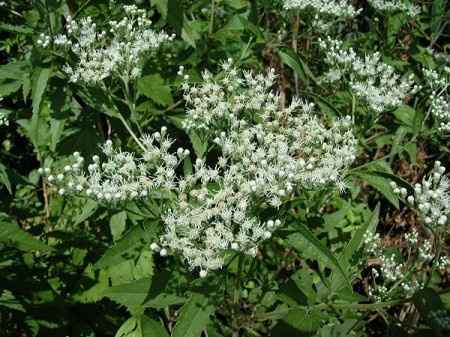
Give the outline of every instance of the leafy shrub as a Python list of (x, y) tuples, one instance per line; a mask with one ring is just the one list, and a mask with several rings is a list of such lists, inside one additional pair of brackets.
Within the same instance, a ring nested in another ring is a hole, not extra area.
[(154, 0), (126, 1), (90, 0), (35, 0), (0, 2), (0, 126), (2, 134), (0, 177), (2, 192), (0, 207), (0, 331), (2, 336), (230, 337), (245, 336), (447, 336), (450, 331), (450, 271), (449, 224), (450, 184), (446, 171), (449, 161), (449, 88), (448, 21), (450, 9), (446, 1), (342, 1)]

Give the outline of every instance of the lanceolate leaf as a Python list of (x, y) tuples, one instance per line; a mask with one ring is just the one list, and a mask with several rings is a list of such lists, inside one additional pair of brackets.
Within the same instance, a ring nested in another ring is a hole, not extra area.
[(50, 68), (40, 68), (35, 71), (33, 79), (32, 88), (32, 97), (33, 115), (38, 114), (40, 106), (47, 84), (50, 74)]
[(299, 244), (302, 240), (306, 240), (306, 242), (309, 246), (311, 250), (319, 260), (327, 262), (328, 266), (334, 269), (345, 281), (351, 289), (351, 285), (344, 270), (336, 258), (333, 254), (323, 243), (319, 241), (311, 231), (311, 230), (301, 223), (296, 225), (297, 233), (289, 235), (288, 240), (289, 244), (293, 247), (298, 249), (301, 254), (303, 245)]
[(151, 278), (145, 278), (133, 282), (116, 286), (111, 287), (105, 290), (103, 294), (105, 296), (116, 302), (129, 307), (134, 307), (138, 306), (143, 303), (146, 297), (151, 284)]
[(353, 254), (360, 248), (363, 243), (364, 239), (364, 235), (368, 232), (373, 232), (378, 224), (379, 218), (380, 204), (377, 204), (376, 208), (375, 208), (369, 221), (363, 223), (353, 235), (350, 241), (347, 245), (344, 250), (344, 254), (346, 261), (350, 260)]
[(399, 203), (398, 196), (394, 192), (390, 184), (391, 180), (383, 176), (376, 173), (377, 172), (372, 172), (366, 171), (368, 172), (359, 172), (354, 174), (358, 176), (379, 192), (394, 206), (398, 209), (399, 207)]
[(210, 320), (210, 315), (214, 312), (214, 307), (208, 303), (208, 298), (202, 294), (194, 293), (189, 300), (183, 307), (172, 334), (172, 337), (200, 337), (202, 332), (206, 327)]
[(25, 231), (20, 228), (14, 221), (6, 216), (0, 216), (0, 242), (13, 245), (15, 247), (21, 250), (28, 251), (47, 251), (51, 249), (51, 248), (41, 241), (36, 239), (31, 235)]

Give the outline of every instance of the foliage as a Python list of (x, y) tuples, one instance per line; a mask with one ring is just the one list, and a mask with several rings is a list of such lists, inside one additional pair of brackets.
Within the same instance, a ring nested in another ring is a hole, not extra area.
[(449, 38), (450, 6), (443, 0), (422, 1), (222, 0), (24, 0), (0, 1), (0, 189), (0, 336), (138, 337), (363, 336), (449, 336), (450, 328), (449, 181), (448, 177), (450, 116)]

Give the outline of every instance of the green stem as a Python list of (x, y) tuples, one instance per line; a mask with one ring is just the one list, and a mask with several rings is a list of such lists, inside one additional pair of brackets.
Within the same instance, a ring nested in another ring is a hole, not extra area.
[(211, 7), (211, 12), (209, 26), (209, 35), (212, 35), (214, 26), (214, 22), (215, 10), (216, 5), (215, 0), (212, 0)]
[(142, 143), (136, 135), (132, 130), (128, 124), (125, 119), (119, 111), (118, 116), (122, 123), (124, 125), (128, 132), (132, 137), (140, 148), (144, 151), (146, 151), (146, 149)]
[[(294, 51), (296, 55), (297, 53), (297, 43), (300, 21), (299, 15), (300, 14), (296, 13), (295, 18), (295, 20), (293, 24), (292, 46), (292, 47)], [(296, 96), (299, 96), (299, 81), (297, 72), (294, 71), (294, 79)]]
[(73, 20), (74, 19), (90, 4), (92, 0), (87, 0), (86, 2), (82, 4), (73, 16)]
[(49, 31), (52, 41), (53, 41), (54, 34), (53, 33), (52, 24), (51, 26), (50, 11), (48, 5), (48, 0), (45, 0), (45, 5), (47, 17), (47, 23)]

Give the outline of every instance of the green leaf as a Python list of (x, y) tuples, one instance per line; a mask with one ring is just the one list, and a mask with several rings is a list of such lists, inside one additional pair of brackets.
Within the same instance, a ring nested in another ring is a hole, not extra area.
[(158, 321), (154, 320), (150, 318), (145, 315), (144, 314), (141, 318), (141, 323), (142, 337), (169, 337), (169, 335), (162, 323)]
[(14, 80), (5, 80), (7, 81), (2, 81), (0, 84), (0, 97), (6, 97), (16, 92), (20, 89), (22, 85), (21, 82)]
[(110, 222), (110, 227), (111, 233), (113, 237), (113, 240), (116, 241), (120, 238), (126, 227), (127, 213), (126, 211), (122, 211), (120, 212), (115, 214), (111, 217)]
[(4, 31), (17, 33), (26, 34), (33, 34), (33, 29), (30, 28), (25, 26), (21, 26), (13, 25), (5, 23), (0, 23), (0, 31)]
[(195, 153), (198, 158), (202, 158), (206, 152), (208, 147), (208, 146), (207, 142), (202, 140), (199, 135), (195, 132), (189, 132), (189, 137), (193, 146)]
[(132, 337), (138, 336), (134, 333), (137, 329), (138, 322), (136, 318), (132, 317), (125, 321), (122, 325), (118, 330), (115, 336), (116, 337)]
[(9, 290), (4, 290), (1, 295), (0, 298), (0, 306), (1, 306), (14, 310), (24, 312), (26, 311), (22, 305)]
[(6, 215), (1, 214), (0, 221), (0, 242), (7, 244), (11, 244), (15, 247), (21, 250), (26, 251), (47, 251), (52, 249), (44, 243), (36, 239), (31, 235), (22, 229)]
[(128, 308), (132, 308), (138, 306), (143, 303), (147, 296), (151, 283), (151, 278), (144, 278), (139, 280), (128, 283), (110, 287), (104, 291), (103, 295), (120, 304), (127, 306)]
[(37, 68), (34, 73), (32, 84), (32, 107), (33, 115), (38, 114), (40, 107), (43, 95), (46, 89), (48, 80), (50, 75), (50, 68)]
[(153, 255), (152, 251), (146, 250), (148, 251), (143, 251), (139, 257), (135, 265), (133, 272), (133, 278), (138, 279), (152, 276), (154, 271), (153, 270), (154, 264), (153, 259)]
[[(73, 295), (73, 299), (78, 302), (83, 303), (93, 303), (99, 301), (104, 297), (103, 295), (105, 291), (109, 286), (109, 276), (107, 270), (100, 270), (96, 279), (97, 282), (91, 286), (87, 289), (83, 288), (80, 291)], [(87, 273), (92, 272), (93, 270), (92, 266), (88, 266), (86, 269)], [(93, 275), (92, 274), (90, 278), (91, 280)]]
[(152, 319), (145, 315), (138, 317), (132, 317), (123, 323), (117, 332), (115, 337), (169, 337), (167, 332), (163, 325), (159, 322)]
[(181, 0), (168, 0), (167, 13), (167, 20), (168, 24), (172, 26), (175, 30), (178, 35), (181, 33), (183, 25), (184, 14), (184, 10), (183, 1)]
[(401, 123), (410, 128), (413, 133), (417, 133), (420, 129), (422, 125), (424, 117), (422, 112), (416, 110), (409, 106), (403, 105), (393, 111), (393, 114)]
[(351, 288), (351, 284), (347, 277), (347, 276), (340, 264), (336, 258), (333, 254), (323, 243), (318, 240), (308, 227), (307, 227), (302, 223), (297, 223), (295, 228), (299, 233), (294, 233), (288, 236), (288, 242), (291, 246), (296, 248), (301, 254), (305, 246), (304, 242), (310, 250), (310, 257), (315, 257), (326, 263), (331, 268), (337, 272), (343, 279), (347, 286)]
[(282, 61), (297, 73), (297, 74), (302, 81), (307, 84), (311, 78), (315, 84), (319, 84), (317, 80), (305, 62), (304, 62), (299, 55), (290, 50), (286, 50), (282, 51), (277, 51)]
[(353, 255), (361, 246), (364, 240), (364, 235), (368, 232), (372, 232), (376, 229), (379, 219), (380, 204), (378, 203), (376, 207), (371, 216), (370, 220), (363, 223), (353, 235), (350, 241), (345, 248), (343, 254), (346, 260), (349, 261)]
[[(324, 313), (317, 309), (311, 309), (297, 308), (292, 310), (283, 318), (283, 322), (277, 327), (274, 328), (275, 332), (274, 335), (277, 336), (279, 335), (277, 331), (282, 327), (284, 323), (301, 333), (307, 333), (306, 335), (313, 336), (308, 333), (314, 333), (318, 330), (321, 325), (321, 323), (326, 317)], [(306, 336), (303, 334), (299, 335), (302, 336)]]
[(74, 217), (73, 222), (74, 220), (74, 226), (76, 226), (87, 220), (88, 218), (94, 214), (98, 207), (98, 203), (96, 201), (89, 199), (87, 199), (86, 203), (83, 207), (81, 211), (78, 215)]
[(446, 6), (446, 2), (448, 1), (442, 0), (434, 0), (432, 6), (430, 18), (431, 18), (431, 28), (433, 40), (436, 41), (440, 35), (442, 33), (446, 23), (444, 17)]
[(144, 247), (148, 247), (154, 235), (154, 231), (149, 228), (144, 230), (141, 226), (136, 225), (129, 230), (121, 239), (117, 241), (115, 245), (108, 249), (104, 254), (97, 262), (94, 267), (98, 269), (101, 269), (117, 265), (128, 260), (138, 258), (140, 255)]
[(354, 173), (359, 177), (383, 195), (394, 207), (399, 208), (399, 201), (398, 197), (394, 192), (390, 184), (392, 180), (376, 172), (370, 172), (368, 171), (364, 173), (360, 172)]
[(65, 121), (56, 119), (51, 119), (50, 123), (51, 127), (51, 140), (50, 147), (51, 151), (55, 151), (60, 139), (63, 134)]
[(173, 104), (173, 99), (171, 93), (170, 87), (164, 84), (164, 81), (159, 74), (154, 74), (142, 77), (138, 82), (138, 91), (147, 97), (153, 100), (154, 102), (163, 106), (168, 106)]
[(161, 14), (163, 18), (167, 18), (168, 8), (168, 0), (151, 0), (152, 5), (154, 5)]
[(200, 337), (202, 332), (206, 327), (210, 321), (210, 316), (214, 311), (214, 307), (209, 304), (206, 296), (195, 292), (188, 301), (182, 308), (180, 315), (173, 330), (172, 337)]
[(6, 168), (3, 164), (0, 163), (0, 183), (4, 185), (7, 189), (10, 194), (12, 194), (12, 187), (7, 173)]
[(3, 81), (6, 79), (11, 79), (21, 81), (25, 75), (27, 75), (28, 71), (27, 70), (27, 64), (24, 62), (18, 61), (20, 62), (12, 62), (7, 64), (1, 65), (0, 66), (0, 80)]
[(194, 26), (193, 21), (190, 21), (185, 18), (181, 36), (183, 40), (191, 46), (191, 47), (196, 48), (196, 41), (198, 41), (201, 37), (201, 35), (196, 31)]

